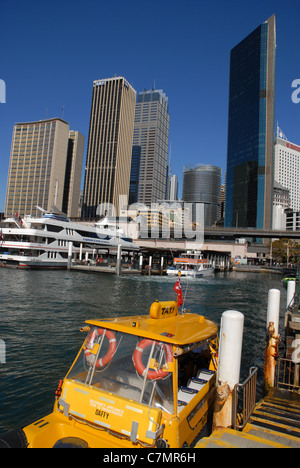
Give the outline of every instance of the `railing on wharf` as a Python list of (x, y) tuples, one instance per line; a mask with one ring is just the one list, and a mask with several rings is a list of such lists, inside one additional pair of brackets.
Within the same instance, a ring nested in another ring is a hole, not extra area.
[(295, 362), (290, 359), (282, 358), (277, 360), (277, 380), (276, 389), (285, 389), (291, 391), (300, 391), (300, 386), (299, 382), (300, 378), (300, 364)]
[(247, 379), (243, 383), (239, 383), (235, 385), (232, 395), (233, 400), (232, 409), (232, 421), (233, 429), (238, 430), (242, 430), (246, 425), (255, 407), (256, 403), (256, 388), (258, 367), (251, 367)]

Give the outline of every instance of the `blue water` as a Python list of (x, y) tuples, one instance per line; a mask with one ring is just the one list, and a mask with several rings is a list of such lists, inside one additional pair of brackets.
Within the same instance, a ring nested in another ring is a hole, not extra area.
[[(176, 295), (173, 290), (175, 279), (167, 277), (123, 276), (105, 275), (63, 271), (30, 271), (12, 270), (0, 268), (0, 339), (4, 341), (6, 346), (6, 363), (0, 363), (0, 433), (30, 423), (51, 411), (54, 401), (54, 393), (59, 380), (64, 377), (73, 361), (85, 337), (79, 330), (86, 319), (123, 315), (148, 314), (150, 305), (155, 299), (164, 300), (176, 300)], [(242, 360), (241, 380), (247, 377), (249, 366), (258, 365), (262, 377), (268, 290), (275, 287), (281, 290), (282, 315), (279, 323), (283, 334), (284, 310), (286, 299), (286, 292), (281, 283), (281, 276), (268, 274), (231, 272), (226, 274), (220, 274), (208, 279), (182, 279), (183, 296), (186, 297), (185, 306), (195, 313), (201, 314), (213, 320), (219, 325), (222, 313), (226, 310), (233, 309), (242, 312), (245, 317)]]

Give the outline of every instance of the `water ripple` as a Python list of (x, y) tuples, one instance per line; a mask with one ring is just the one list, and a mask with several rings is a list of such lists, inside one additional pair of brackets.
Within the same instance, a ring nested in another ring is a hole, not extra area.
[[(65, 271), (59, 272), (17, 271), (0, 268), (0, 338), (6, 342), (6, 364), (0, 364), (0, 432), (28, 423), (51, 411), (54, 400), (54, 392), (60, 378), (64, 377), (82, 343), (83, 337), (79, 332), (80, 326), (88, 319), (137, 314), (148, 314), (151, 303), (155, 300), (177, 300), (173, 289), (175, 278), (137, 276), (123, 277), (96, 275)], [(181, 279), (185, 306), (195, 313), (207, 316), (219, 325), (222, 313), (227, 309), (241, 310), (245, 317), (242, 365), (245, 376), (250, 366), (256, 364), (262, 369), (268, 289), (281, 288), (283, 307), (285, 302), (285, 292), (281, 287), (280, 276), (231, 273), (207, 279)], [(280, 323), (283, 331), (283, 316)]]

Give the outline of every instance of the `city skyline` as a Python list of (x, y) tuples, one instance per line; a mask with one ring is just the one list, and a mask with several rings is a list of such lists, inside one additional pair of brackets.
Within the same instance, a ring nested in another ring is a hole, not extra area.
[[(299, 144), (299, 119), (300, 105), (292, 101), (292, 82), (300, 78), (297, 66), (299, 54), (297, 47), (297, 2), (292, 1), (283, 6), (278, 1), (248, 2), (214, 2), (213, 6), (201, 1), (174, 2), (164, 1), (155, 3), (149, 8), (139, 2), (130, 1), (126, 4), (116, 1), (117, 7), (90, 0), (84, 2), (74, 1), (71, 10), (67, 4), (55, 1), (46, 9), (46, 5), (30, 0), (26, 5), (18, 1), (13, 5), (9, 3), (1, 7), (5, 24), (0, 33), (2, 67), (0, 79), (4, 80), (6, 85), (6, 103), (0, 103), (0, 161), (2, 169), (0, 177), (0, 212), (4, 207), (13, 125), (17, 122), (59, 117), (67, 121), (85, 137), (84, 164), (86, 158), (92, 82), (100, 77), (123, 76), (133, 85), (137, 92), (153, 87), (164, 90), (169, 97), (171, 158), (172, 172), (178, 176), (181, 195), (183, 166), (187, 164), (212, 164), (221, 167), (224, 178), (226, 167), (228, 108), (229, 50), (274, 13), (276, 17), (277, 37), (275, 118), (289, 140)], [(53, 23), (61, 34), (53, 36)], [(96, 54), (100, 43), (105, 46)]]

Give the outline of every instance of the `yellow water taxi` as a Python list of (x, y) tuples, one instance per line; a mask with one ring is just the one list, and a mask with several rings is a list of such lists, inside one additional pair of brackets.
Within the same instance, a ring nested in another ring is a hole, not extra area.
[[(216, 324), (202, 316), (185, 311), (179, 313), (176, 301), (155, 302), (151, 305), (149, 315), (144, 315), (87, 321), (82, 330), (88, 333), (74, 362), (66, 376), (60, 383), (56, 392), (53, 412), (18, 431), (18, 444), (31, 448), (71, 447), (94, 448), (121, 448), (164, 447), (177, 448), (191, 446), (206, 426), (213, 411), (215, 396), (218, 344), (218, 330)], [(0, 437), (1, 446), (12, 446), (13, 433)]]

